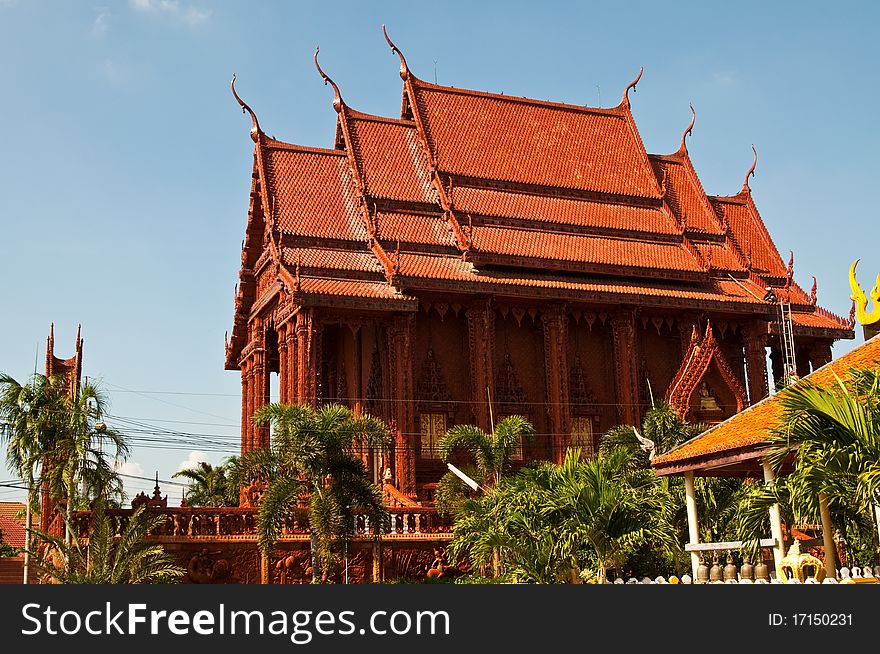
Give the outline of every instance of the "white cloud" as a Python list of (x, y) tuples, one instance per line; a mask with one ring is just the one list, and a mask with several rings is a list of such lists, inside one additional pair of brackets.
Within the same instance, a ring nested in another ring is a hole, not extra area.
[(199, 24), (207, 20), (211, 16), (212, 12), (206, 9), (201, 9), (191, 5), (186, 5), (182, 6), (179, 0), (130, 0), (131, 8), (144, 13), (150, 13), (158, 15), (164, 15), (170, 18), (192, 26)]
[(94, 20), (91, 31), (92, 36), (97, 37), (103, 36), (108, 31), (112, 14), (106, 11), (100, 11)]
[(117, 463), (115, 466), (116, 471), (121, 474), (139, 477), (145, 477), (143, 466), (135, 462), (127, 461), (123, 463)]
[(204, 452), (200, 451), (191, 451), (189, 454), (187, 459), (180, 463), (176, 471), (177, 472), (187, 469), (193, 469), (197, 467), (200, 462), (207, 462), (209, 459), (208, 455)]

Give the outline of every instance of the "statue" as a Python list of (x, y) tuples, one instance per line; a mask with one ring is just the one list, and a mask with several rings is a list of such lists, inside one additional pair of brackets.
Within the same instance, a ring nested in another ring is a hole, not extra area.
[(700, 410), (705, 411), (719, 411), (721, 410), (707, 383), (703, 379), (698, 388), (700, 400)]

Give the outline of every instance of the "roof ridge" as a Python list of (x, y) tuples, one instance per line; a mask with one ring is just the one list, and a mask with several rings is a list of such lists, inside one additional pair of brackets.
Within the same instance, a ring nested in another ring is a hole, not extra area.
[(621, 105), (610, 107), (595, 107), (535, 99), (523, 96), (509, 95), (471, 89), (445, 86), (427, 82), (416, 77), (410, 73), (409, 75), (415, 87), (421, 87), (426, 90), (459, 94), (511, 102), (521, 104), (530, 104), (550, 108), (572, 111), (580, 113), (590, 113), (620, 118), (624, 118), (625, 111)]
[(270, 149), (316, 154), (334, 155), (335, 156), (345, 155), (345, 151), (331, 148), (325, 148), (310, 146), (306, 146), (282, 141), (264, 135), (264, 140), (263, 147)]

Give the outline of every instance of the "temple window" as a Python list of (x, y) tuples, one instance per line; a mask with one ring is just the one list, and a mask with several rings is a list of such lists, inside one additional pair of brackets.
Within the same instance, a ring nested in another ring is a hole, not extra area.
[(422, 413), (420, 416), (420, 453), (422, 458), (440, 459), (439, 441), (445, 435), (447, 428), (446, 424), (447, 418), (445, 414), (441, 413)]

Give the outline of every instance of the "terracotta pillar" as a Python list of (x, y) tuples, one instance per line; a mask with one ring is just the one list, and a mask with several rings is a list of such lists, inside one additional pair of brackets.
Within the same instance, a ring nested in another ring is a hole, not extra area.
[(313, 349), (314, 333), (314, 317), (312, 309), (301, 309), (296, 318), (296, 399), (298, 403), (316, 406), (315, 389), (315, 370)]
[(249, 426), (250, 422), (249, 405), (249, 375), (248, 362), (245, 360), (241, 365), (241, 443), (240, 454), (243, 455), (249, 450)]
[(770, 354), (771, 367), (774, 384), (774, 388), (778, 390), (780, 384), (784, 381), (785, 373), (784, 357), (782, 351), (775, 345), (771, 345)]
[(286, 323), (283, 325), (279, 326), (277, 331), (278, 339), (279, 365), (278, 373), (279, 379), (279, 401), (283, 404), (288, 404), (289, 402), (286, 383), (288, 362), (286, 334), (289, 325)]
[(388, 337), (391, 378), (391, 404), (395, 453), (395, 473), (398, 489), (413, 499), (416, 495), (415, 458), (414, 454), (416, 431), (412, 401), (414, 396), (413, 390), (411, 354), (413, 345), (414, 315), (399, 315), (394, 317), (388, 330)]
[(638, 369), (635, 332), (635, 316), (632, 310), (621, 312), (613, 316), (611, 320), (615, 369), (615, 378), (618, 420), (624, 424), (636, 425), (640, 418), (638, 384)]
[(750, 403), (754, 404), (768, 395), (768, 383), (766, 359), (766, 327), (762, 325), (754, 325), (743, 333), (744, 352), (747, 366), (747, 378)]
[(244, 443), (245, 451), (249, 451), (253, 449), (253, 442), (254, 426), (252, 421), (252, 417), (254, 412), (254, 373), (252, 360), (249, 356), (245, 364), (247, 369), (246, 378), (246, 401), (245, 420)]
[(809, 361), (813, 371), (814, 371), (832, 361), (832, 357), (831, 342), (827, 341), (819, 341), (811, 345), (809, 349)]
[(562, 306), (552, 304), (542, 315), (544, 342), (546, 393), (548, 404), (547, 408), (551, 430), (552, 461), (561, 464), (570, 441), (571, 426), (568, 383), (569, 379), (567, 337), (568, 318)]
[(495, 390), (494, 378), (495, 315), (489, 300), (477, 302), (467, 309), (469, 350), (471, 375), (471, 392), (473, 413), (476, 424), (485, 431), (492, 431), (488, 404), (487, 388), (491, 391), (493, 403)]
[[(269, 392), (269, 376), (268, 363), (266, 359), (265, 328), (262, 320), (258, 318), (254, 320), (254, 331), (255, 347), (253, 353), (254, 364), (253, 369), (252, 389), (253, 403), (252, 416), (270, 401)], [(267, 448), (269, 444), (269, 426), (253, 426), (252, 448)]]
[(286, 388), (285, 395), (289, 404), (296, 404), (299, 400), (297, 394), (297, 337), (295, 325), (295, 320), (292, 319), (286, 323), (286, 334), (285, 338), (286, 344), (287, 365), (285, 367), (286, 377), (279, 382)]

